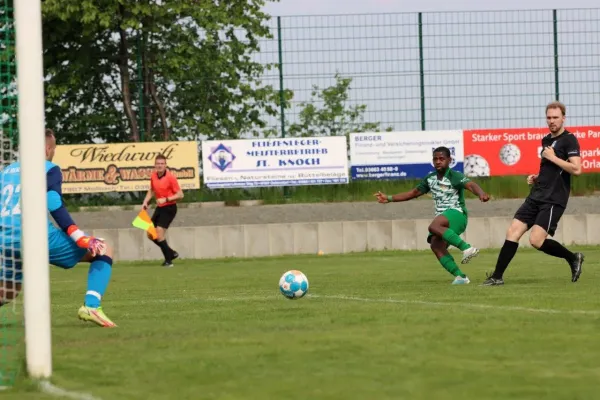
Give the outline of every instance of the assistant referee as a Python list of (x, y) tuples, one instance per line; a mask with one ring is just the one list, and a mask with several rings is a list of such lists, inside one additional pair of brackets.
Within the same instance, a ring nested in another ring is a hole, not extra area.
[(157, 230), (157, 239), (152, 240), (161, 250), (165, 260), (162, 265), (165, 267), (173, 267), (172, 261), (179, 257), (178, 253), (171, 248), (166, 241), (165, 236), (167, 230), (177, 214), (177, 206), (176, 202), (184, 197), (183, 192), (180, 187), (177, 178), (168, 170), (166, 157), (160, 153), (155, 159), (155, 170), (151, 176), (151, 185), (142, 204), (143, 209), (147, 209), (150, 201), (154, 195), (157, 206), (152, 217), (152, 221)]

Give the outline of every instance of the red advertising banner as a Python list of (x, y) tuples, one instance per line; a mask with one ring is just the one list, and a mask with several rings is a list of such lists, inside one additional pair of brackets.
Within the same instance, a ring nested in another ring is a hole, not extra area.
[[(548, 128), (519, 128), (517, 129), (498, 129), (464, 130), (464, 171), (467, 176), (485, 176), (524, 175), (535, 174), (539, 172), (541, 145), (541, 139), (549, 133)], [(568, 131), (574, 134), (578, 139), (581, 150), (583, 173), (600, 172), (600, 126), (581, 126), (579, 127), (567, 127)]]

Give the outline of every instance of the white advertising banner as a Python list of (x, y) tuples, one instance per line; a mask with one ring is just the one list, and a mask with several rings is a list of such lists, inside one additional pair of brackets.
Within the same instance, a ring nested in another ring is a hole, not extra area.
[(422, 178), (434, 170), (432, 160), (432, 153), (435, 148), (442, 146), (448, 147), (453, 158), (450, 168), (463, 172), (464, 152), (463, 130), (446, 130), (444, 131), (423, 131), (354, 133), (350, 134), (351, 176), (353, 180), (389, 180)]
[(203, 184), (210, 188), (224, 188), (316, 185), (339, 184), (347, 184), (349, 179), (346, 136), (331, 137), (280, 138), (260, 139), (214, 140), (202, 142)]

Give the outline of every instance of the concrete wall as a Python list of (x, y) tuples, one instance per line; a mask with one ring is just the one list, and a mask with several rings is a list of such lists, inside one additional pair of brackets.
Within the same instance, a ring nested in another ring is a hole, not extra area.
[[(418, 250), (429, 249), (426, 240), (430, 220), (411, 220), (332, 222), (218, 226), (174, 228), (168, 230), (168, 241), (179, 253), (182, 258), (258, 257), (291, 254), (314, 254), (322, 250), (325, 254), (388, 250)], [(104, 238), (115, 247), (117, 260), (153, 260), (162, 259), (159, 248), (147, 239), (144, 232), (135, 228), (129, 229), (101, 229), (93, 230), (93, 235)], [(600, 214), (589, 214), (585, 215), (563, 215), (554, 238), (565, 244), (600, 245)], [(512, 218), (500, 217), (471, 218), (467, 231), (462, 237), (475, 246), (481, 248), (497, 248), (502, 245), (506, 230)], [(521, 246), (529, 248), (528, 233), (521, 240)]]

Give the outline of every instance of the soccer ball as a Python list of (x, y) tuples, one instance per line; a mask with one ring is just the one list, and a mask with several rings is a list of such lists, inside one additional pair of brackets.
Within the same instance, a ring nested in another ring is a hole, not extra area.
[(485, 177), (490, 176), (490, 168), (488, 163), (482, 156), (475, 154), (471, 155), (467, 155), (464, 160), (464, 174), (469, 177)]
[(500, 151), (499, 156), (502, 163), (508, 166), (511, 166), (517, 163), (520, 159), (520, 154), (521, 156), (520, 150), (515, 144), (510, 143), (503, 145)]
[(298, 299), (303, 297), (307, 293), (309, 286), (308, 280), (306, 276), (300, 271), (296, 270), (291, 270), (284, 273), (281, 277), (279, 281), (279, 287), (281, 292), (286, 298), (291, 299)]

